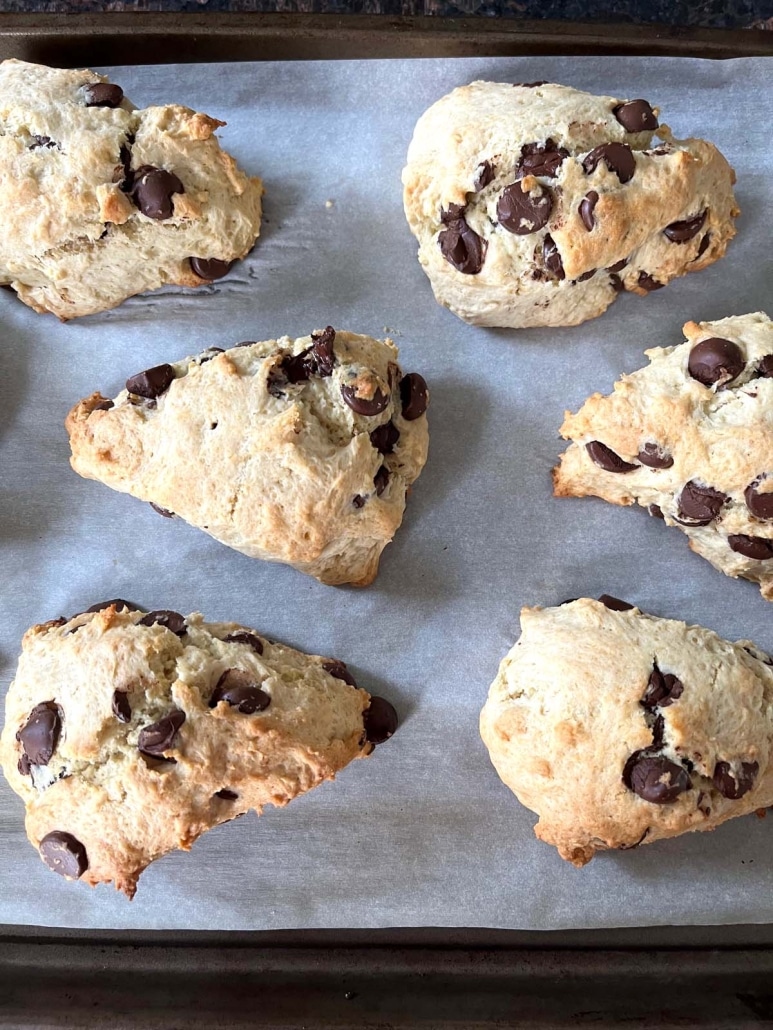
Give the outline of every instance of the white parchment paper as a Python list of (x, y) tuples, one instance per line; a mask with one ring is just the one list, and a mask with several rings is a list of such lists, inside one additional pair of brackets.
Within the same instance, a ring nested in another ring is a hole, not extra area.
[[(696, 834), (626, 853), (605, 854), (577, 871), (532, 836), (533, 817), (497, 779), (477, 732), (478, 713), (501, 659), (519, 634), (519, 607), (608, 591), (653, 612), (705, 625), (732, 639), (746, 636), (773, 650), (773, 610), (750, 583), (728, 580), (688, 550), (685, 537), (642, 513), (591, 500), (554, 500), (548, 473), (562, 447), (557, 435), (564, 411), (644, 363), (644, 348), (681, 342), (681, 324), (771, 307), (773, 193), (768, 131), (773, 109), (770, 60), (711, 62), (671, 59), (532, 58), (192, 66), (106, 69), (138, 106), (178, 101), (228, 120), (221, 140), (247, 170), (265, 177), (265, 224), (256, 249), (227, 279), (197, 292), (174, 289), (129, 301), (114, 311), (65, 324), (35, 314), (1, 290), (0, 465), (0, 694), (12, 679), (21, 636), (29, 625), (120, 595), (146, 605), (236, 620), (306, 650), (345, 658), (364, 687), (395, 700), (403, 723), (392, 742), (285, 809), (227, 824), (148, 869), (132, 904), (111, 888), (66, 883), (47, 870), (25, 838), (21, 801), (0, 781), (0, 922), (89, 927), (238, 929), (428, 925), (545, 928), (769, 921), (773, 915), (773, 818), (736, 820), (710, 835)], [(435, 304), (402, 213), (400, 171), (419, 113), (453, 87), (478, 78), (559, 81), (595, 92), (651, 99), (677, 135), (706, 137), (719, 145), (738, 172), (739, 232), (725, 260), (643, 299), (624, 294), (604, 317), (577, 328), (512, 331), (471, 328)], [(410, 499), (405, 524), (385, 554), (376, 584), (363, 591), (325, 587), (288, 568), (247, 559), (179, 521), (164, 521), (147, 505), (72, 473), (63, 420), (71, 405), (97, 388), (112, 396), (133, 372), (213, 346), (306, 332), (327, 325), (396, 339), (404, 369), (421, 371), (431, 385), (430, 460)]]

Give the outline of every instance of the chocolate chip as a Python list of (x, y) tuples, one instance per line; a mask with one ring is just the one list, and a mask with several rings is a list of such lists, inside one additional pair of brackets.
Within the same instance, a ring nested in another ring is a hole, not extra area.
[(619, 850), (632, 850), (638, 848), (646, 838), (650, 831), (650, 827), (647, 827), (636, 841), (629, 843), (618, 845), (616, 849)]
[(477, 166), (474, 182), (474, 191), (479, 192), (493, 181), (495, 174), (495, 167), (491, 161), (485, 160)]
[(624, 292), (626, 288), (621, 278), (615, 274), (610, 275), (610, 283), (616, 293)]
[(675, 801), (679, 795), (691, 789), (692, 784), (689, 776), (683, 767), (672, 762), (662, 756), (649, 756), (640, 751), (632, 754), (625, 765), (622, 778), (625, 785), (645, 801), (656, 804), (666, 804)]
[(706, 386), (711, 386), (716, 384), (721, 388), (741, 374), (745, 366), (744, 356), (739, 346), (731, 340), (711, 337), (700, 341), (691, 349), (688, 361), (688, 371), (690, 376)]
[(715, 767), (712, 778), (713, 784), (722, 796), (730, 800), (738, 800), (752, 789), (759, 769), (759, 764), (755, 762), (742, 762), (738, 773), (733, 773), (730, 763), (726, 762), (718, 762)]
[(169, 714), (157, 722), (142, 729), (139, 734), (138, 741), (138, 748), (141, 753), (153, 757), (164, 757), (164, 752), (172, 748), (179, 730), (186, 720), (185, 712), (174, 708)]
[(757, 488), (761, 483), (763, 479), (768, 477), (762, 476), (749, 485), (744, 492), (744, 495), (747, 507), (753, 516), (762, 520), (768, 520), (773, 519), (773, 492), (757, 492)]
[(599, 197), (597, 191), (590, 191), (581, 202), (579, 206), (579, 213), (582, 221), (588, 231), (592, 231), (595, 225), (594, 209)]
[(729, 499), (725, 494), (699, 482), (692, 480), (684, 485), (678, 500), (678, 510), (687, 525), (696, 526), (708, 525), (717, 518), (723, 506)]
[(691, 219), (673, 222), (666, 227), (663, 231), (666, 236), (670, 241), (681, 244), (694, 238), (701, 230), (705, 222), (707, 215), (707, 208), (703, 212)]
[(538, 81), (523, 83), (514, 83), (513, 86), (515, 87), (528, 88), (536, 88), (548, 84), (546, 80), (538, 80)]
[(617, 120), (628, 132), (635, 133), (653, 130), (658, 127), (658, 122), (654, 112), (649, 103), (642, 99), (632, 100), (613, 107), (613, 112)]
[(599, 596), (598, 601), (611, 610), (620, 612), (624, 611), (633, 610), (635, 606), (628, 602), (607, 594), (603, 594)]
[(398, 726), (398, 719), (396, 711), (392, 704), (380, 696), (372, 696), (369, 707), (363, 714), (365, 732), (367, 741), (375, 745), (383, 743), (393, 735)]
[(543, 240), (542, 255), (543, 261), (547, 269), (556, 278), (560, 280), (566, 279), (561, 256), (556, 245), (551, 235), (547, 234)]
[(53, 871), (67, 878), (74, 879), (79, 879), (88, 868), (89, 864), (86, 850), (83, 844), (70, 834), (60, 831), (51, 831), (40, 841), (39, 852), (46, 865)]
[(371, 398), (358, 396), (357, 387), (341, 384), (341, 392), (345, 403), (357, 414), (372, 417), (384, 411), (389, 402), (389, 395), (382, 393), (380, 389), (376, 388)]
[(371, 444), (376, 450), (385, 455), (392, 453), (400, 437), (400, 433), (391, 420), (386, 423), (378, 427), (369, 434)]
[(763, 357), (759, 362), (756, 371), (758, 377), (767, 378), (773, 378), (773, 354)]
[(505, 187), (497, 202), (497, 216), (500, 223), (509, 232), (520, 235), (529, 235), (544, 227), (549, 220), (553, 205), (552, 197), (549, 191), (537, 183), (530, 191), (525, 190), (519, 180)]
[(388, 484), (390, 476), (390, 471), (387, 466), (381, 464), (374, 477), (374, 484), (377, 496), (381, 496), (386, 488)]
[(235, 261), (227, 261), (216, 259), (205, 259), (197, 257), (191, 257), (189, 260), (193, 272), (200, 278), (207, 281), (215, 281), (227, 275)]
[(666, 469), (672, 467), (674, 463), (672, 455), (659, 446), (656, 442), (646, 442), (640, 450), (637, 456), (639, 460), (643, 465), (656, 469)]
[(257, 655), (262, 655), (264, 650), (262, 641), (254, 634), (244, 631), (234, 633), (230, 634), (223, 638), (225, 642), (229, 642), (240, 643), (249, 646)]
[(356, 688), (357, 684), (354, 678), (349, 671), (345, 663), (336, 659), (330, 659), (322, 662), (322, 668), (335, 678), (343, 681), (349, 685)]
[(92, 406), (91, 411), (111, 410), (114, 406), (114, 402), (109, 399), (103, 399)]
[(26, 723), (16, 734), (16, 738), (21, 744), (24, 752), (33, 764), (43, 766), (48, 764), (55, 750), (59, 740), (61, 729), (61, 710), (52, 700), (35, 706), (29, 716)]
[(627, 473), (636, 470), (639, 466), (635, 464), (627, 462), (607, 446), (599, 441), (592, 441), (586, 444), (586, 449), (593, 462), (606, 471), (616, 473)]
[(596, 273), (597, 269), (592, 268), (578, 277), (574, 282), (583, 282), (587, 281), (593, 277)]
[(58, 144), (49, 137), (44, 135), (32, 135), (31, 138), (32, 141), (28, 149), (33, 150), (41, 148), (51, 149), (58, 147)]
[(662, 520), (664, 517), (662, 510), (659, 505), (655, 504), (648, 505), (648, 512), (650, 516), (655, 517)]
[(477, 275), (483, 266), (488, 245), (486, 241), (470, 228), (465, 219), (460, 215), (452, 218), (451, 211), (464, 210), (456, 205), (451, 205), (448, 212), (441, 212), (441, 220), (447, 227), (439, 233), (438, 241), (443, 258), (463, 274)]
[(362, 495), (356, 494), (352, 500), (353, 506), (357, 509), (361, 509), (366, 504), (366, 499)]
[(426, 412), (428, 404), (428, 393), (426, 381), (419, 373), (409, 373), (400, 380), (401, 409), (403, 418), (409, 421), (413, 421), (421, 416)]
[(251, 674), (240, 669), (231, 668), (222, 673), (209, 700), (209, 707), (214, 708), (223, 701), (241, 713), (249, 715), (266, 709), (271, 704), (271, 696), (262, 690)]
[(117, 611), (130, 610), (137, 610), (135, 606), (120, 598), (99, 602), (86, 609), (86, 613), (93, 613), (101, 611), (111, 606), (115, 607)]
[(145, 216), (157, 220), (169, 219), (173, 214), (173, 195), (185, 193), (184, 186), (176, 175), (166, 170), (146, 165), (139, 168), (133, 173), (132, 182), (128, 191), (134, 203)]
[(113, 694), (112, 701), (112, 712), (121, 723), (130, 723), (132, 712), (128, 692), (116, 690)]
[(22, 753), (17, 763), (17, 769), (21, 776), (26, 776), (31, 774), (31, 764), (27, 754)]
[(652, 747), (657, 750), (662, 749), (664, 743), (665, 727), (664, 717), (661, 715), (656, 715), (652, 726), (653, 742)]
[(173, 519), (176, 517), (174, 513), (169, 510), (158, 505), (153, 502), (149, 502), (150, 507), (160, 515), (165, 518), (169, 519)]
[(120, 86), (110, 83), (99, 82), (89, 84), (84, 87), (84, 94), (87, 107), (116, 108), (121, 104), (124, 96), (123, 91)]
[(332, 374), (335, 363), (334, 344), (336, 332), (331, 326), (327, 326), (321, 333), (311, 335), (313, 342), (308, 351), (308, 361), (312, 374), (322, 378), (328, 377)]
[(648, 292), (652, 292), (662, 288), (666, 285), (653, 278), (650, 274), (643, 270), (639, 272), (637, 280), (637, 285)]
[(640, 703), (645, 708), (651, 710), (656, 708), (669, 706), (682, 695), (684, 688), (683, 683), (673, 674), (663, 674), (655, 663), (649, 678), (648, 685)]
[(624, 258), (612, 265), (607, 268), (608, 273), (616, 273), (622, 270), (628, 263), (628, 259)]
[(161, 395), (168, 389), (175, 377), (175, 371), (171, 365), (166, 363), (150, 368), (127, 379), (125, 386), (128, 392), (149, 399), (154, 399)]
[(219, 347), (214, 346), (208, 348), (197, 356), (200, 364), (204, 364), (213, 359), (220, 354), (224, 353), (224, 349)]
[(738, 534), (728, 535), (728, 543), (731, 550), (753, 560), (765, 561), (773, 558), (773, 539)]
[(695, 260), (701, 257), (709, 247), (711, 234), (709, 231), (703, 238), (699, 246)]
[(610, 171), (616, 174), (621, 184), (628, 182), (633, 177), (635, 170), (635, 160), (631, 148), (626, 144), (616, 143), (604, 143), (590, 151), (583, 160), (583, 168), (586, 174), (591, 174), (602, 160)]
[(557, 147), (554, 141), (548, 137), (544, 145), (536, 143), (525, 144), (521, 150), (521, 156), (516, 166), (516, 179), (520, 179), (527, 175), (541, 176), (551, 178), (555, 177), (562, 162), (570, 154), (566, 149)]
[(238, 799), (239, 795), (235, 792), (229, 789), (224, 788), (216, 792), (214, 796), (227, 801), (234, 801)]
[(183, 636), (187, 632), (187, 627), (185, 619), (181, 614), (170, 610), (155, 610), (150, 612), (140, 620), (139, 625), (147, 626), (149, 627), (157, 624), (163, 626), (179, 637)]

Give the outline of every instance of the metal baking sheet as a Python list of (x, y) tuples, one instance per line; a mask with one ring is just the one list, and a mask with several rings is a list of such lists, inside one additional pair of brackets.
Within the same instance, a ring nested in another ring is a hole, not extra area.
[[(222, 141), (247, 169), (266, 178), (266, 225), (255, 251), (229, 278), (195, 293), (177, 289), (131, 300), (115, 311), (64, 325), (29, 311), (6, 292), (0, 297), (6, 367), (0, 383), (1, 539), (0, 683), (10, 682), (21, 635), (29, 624), (114, 596), (245, 623), (302, 648), (347, 659), (364, 686), (395, 699), (404, 723), (391, 743), (286, 809), (221, 827), (198, 841), (190, 855), (170, 855), (149, 868), (131, 905), (109, 888), (67, 884), (46, 870), (24, 838), (21, 802), (3, 785), (0, 792), (0, 922), (72, 927), (242, 929), (435, 925), (540, 929), (683, 923), (767, 922), (772, 917), (771, 821), (747, 817), (715, 832), (598, 858), (586, 870), (574, 870), (531, 835), (534, 817), (498, 782), (477, 734), (477, 716), (498, 664), (518, 634), (518, 608), (606, 590), (665, 616), (682, 617), (773, 649), (769, 609), (751, 584), (727, 580), (687, 549), (684, 537), (643, 515), (595, 502), (552, 500), (549, 471), (561, 448), (556, 434), (564, 412), (642, 363), (645, 347), (679, 341), (682, 322), (759, 309), (768, 302), (773, 277), (766, 222), (773, 195), (762, 128), (771, 117), (770, 61), (530, 58), (423, 61), (141, 67), (105, 69), (139, 105), (178, 100), (228, 120)], [(651, 98), (676, 134), (704, 136), (718, 143), (739, 172), (740, 232), (725, 261), (644, 299), (624, 295), (603, 318), (574, 329), (515, 332), (469, 328), (434, 303), (401, 211), (400, 170), (415, 120), (425, 107), (455, 85), (475, 79), (553, 79), (594, 91)], [(432, 388), (430, 462), (412, 493), (404, 527), (385, 554), (379, 580), (365, 591), (326, 588), (287, 568), (250, 561), (179, 522), (162, 521), (149, 507), (71, 473), (62, 421), (70, 405), (96, 388), (115, 392), (131, 372), (211, 346), (307, 331), (326, 324), (395, 338), (405, 368), (422, 371)]]

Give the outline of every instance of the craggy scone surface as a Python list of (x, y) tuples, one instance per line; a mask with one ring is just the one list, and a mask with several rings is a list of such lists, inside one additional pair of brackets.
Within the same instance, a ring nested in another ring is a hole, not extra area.
[(554, 472), (555, 494), (560, 497), (593, 495), (623, 506), (638, 503), (688, 535), (690, 547), (727, 575), (758, 581), (764, 598), (773, 600), (773, 323), (763, 312), (683, 326), (687, 343), (646, 351), (651, 364), (620, 379), (610, 396), (593, 395), (575, 415), (568, 413), (560, 433), (572, 442)]
[(130, 296), (168, 284), (196, 287), (226, 274), (231, 261), (246, 256), (260, 232), (262, 185), (259, 178), (249, 178), (221, 148), (213, 132), (226, 123), (176, 104), (136, 110), (117, 85), (88, 70), (63, 70), (8, 59), (0, 64), (0, 170), (3, 176), (0, 191), (0, 283), (9, 283), (29, 307), (68, 319), (112, 308)]
[[(419, 260), (430, 279), (437, 300), (464, 320), (477, 325), (512, 327), (576, 325), (603, 313), (623, 289), (644, 295), (691, 271), (699, 271), (724, 255), (738, 210), (732, 192), (734, 173), (715, 145), (698, 139), (676, 140), (666, 125), (658, 125), (659, 110), (645, 101), (596, 96), (554, 83), (515, 84), (479, 81), (457, 88), (430, 107), (417, 122), (403, 175), (405, 213), (419, 245)], [(653, 141), (655, 129), (663, 142)]]
[(119, 600), (80, 615), (35, 626), (26, 633), (16, 675), (8, 691), (0, 755), (8, 783), (25, 801), (27, 837), (56, 872), (91, 883), (110, 882), (132, 897), (140, 874), (151, 861), (176, 848), (189, 849), (198, 836), (211, 827), (267, 805), (283, 806), (298, 795), (335, 776), (349, 761), (372, 750), (368, 730), (369, 694), (357, 688), (342, 662), (304, 654), (233, 623), (205, 623), (202, 616), (163, 611), (145, 614)]
[(600, 850), (629, 848), (692, 830), (710, 830), (727, 820), (773, 804), (773, 764), (770, 757), (773, 736), (773, 660), (746, 641), (730, 644), (709, 630), (647, 615), (610, 597), (604, 603), (585, 598), (553, 608), (524, 608), (521, 613), (522, 636), (502, 662), (481, 715), (481, 733), (497, 772), (524, 805), (539, 814), (535, 835), (556, 847), (562, 857), (580, 867)]
[(78, 404), (66, 419), (76, 472), (153, 503), (203, 529), (222, 542), (255, 558), (284, 562), (329, 584), (370, 584), (377, 572), (380, 554), (401, 523), (408, 488), (425, 464), (428, 446), (426, 385), (419, 374), (402, 375), (393, 343), (328, 328), (311, 336), (243, 344), (221, 353), (217, 347), (191, 359), (150, 369), (127, 381), (127, 389), (111, 402), (97, 393)]

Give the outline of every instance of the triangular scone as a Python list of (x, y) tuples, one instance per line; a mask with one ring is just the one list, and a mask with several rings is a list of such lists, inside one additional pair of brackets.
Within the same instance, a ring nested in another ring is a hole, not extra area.
[(8, 59), (0, 64), (0, 107), (3, 129), (0, 139), (0, 169), (4, 186), (0, 193), (0, 283), (9, 283), (23, 301), (38, 312), (52, 312), (64, 320), (112, 308), (130, 296), (168, 284), (196, 287), (225, 275), (234, 260), (245, 256), (259, 236), (263, 188), (260, 179), (247, 177), (221, 148), (213, 132), (226, 123), (176, 104), (136, 110), (118, 85), (91, 71), (63, 70)]
[(185, 617), (172, 611), (143, 612), (120, 600), (93, 606), (88, 612), (33, 627), (25, 634), (16, 676), (8, 691), (0, 753), (7, 781), (25, 803), (27, 836), (53, 871), (92, 884), (111, 881), (131, 898), (140, 875), (150, 862), (176, 848), (187, 850), (205, 830), (266, 805), (281, 806), (326, 780), (392, 734), (398, 722), (391, 704), (358, 688), (343, 662), (307, 655), (233, 623), (206, 623), (198, 613)]
[(730, 643), (707, 629), (649, 615), (606, 595), (598, 601), (585, 598), (553, 608), (524, 608), (521, 613), (521, 637), (502, 662), (481, 715), (481, 733), (498, 774), (523, 804), (539, 814), (536, 837), (556, 847), (563, 858), (581, 867), (603, 849), (626, 849), (693, 830), (711, 830), (729, 819), (773, 805), (773, 660), (748, 642)]
[(76, 472), (147, 501), (196, 525), (223, 543), (253, 557), (286, 563), (326, 583), (368, 585), (377, 573), (380, 554), (401, 523), (408, 489), (425, 464), (428, 444), (426, 383), (417, 373), (402, 376), (394, 344), (329, 328), (313, 336), (244, 344), (221, 353), (217, 347), (194, 358), (150, 369), (127, 380), (127, 389), (111, 402), (97, 393), (76, 405), (66, 420)]
[(560, 497), (594, 495), (616, 504), (641, 504), (670, 525), (677, 525), (690, 537), (690, 547), (728, 575), (758, 581), (764, 598), (773, 600), (773, 322), (763, 312), (684, 326), (688, 342), (677, 347), (649, 349), (650, 365), (620, 379), (610, 396), (593, 395), (575, 416), (568, 412), (560, 434), (573, 441), (554, 471), (555, 494)]

